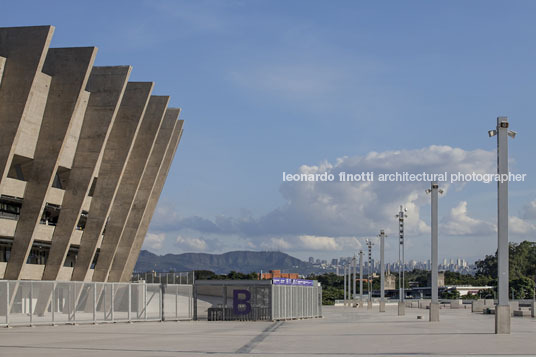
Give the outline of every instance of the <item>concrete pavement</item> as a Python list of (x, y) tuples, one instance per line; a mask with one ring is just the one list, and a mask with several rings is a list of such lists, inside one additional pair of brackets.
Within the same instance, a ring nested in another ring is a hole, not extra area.
[[(372, 310), (338, 307), (324, 307), (324, 319), (277, 322), (209, 322), (205, 321), (90, 325), (0, 329), (0, 356), (140, 356), (195, 356), (208, 354), (222, 356), (241, 355), (268, 356), (426, 356), (534, 356), (536, 349), (536, 320), (532, 318), (512, 318), (512, 335), (494, 335), (494, 316), (472, 313), (468, 310), (441, 310), (441, 322), (428, 323), (428, 310), (418, 309), (407, 309), (406, 316), (397, 316), (396, 306), (388, 305), (385, 313), (378, 313), (376, 308)], [(417, 319), (418, 314), (423, 316), (422, 320)]]

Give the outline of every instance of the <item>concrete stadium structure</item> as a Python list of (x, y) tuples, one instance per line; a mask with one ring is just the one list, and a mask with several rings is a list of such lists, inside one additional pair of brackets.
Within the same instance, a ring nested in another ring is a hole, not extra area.
[(13, 280), (27, 279), (38, 280), (113, 282), (129, 281), (182, 133), (183, 121), (178, 119), (181, 109), (168, 107), (170, 97), (152, 95), (153, 82), (129, 82), (131, 66), (93, 66), (97, 51), (96, 47), (49, 48), (54, 30), (52, 26), (0, 28), (0, 279)]

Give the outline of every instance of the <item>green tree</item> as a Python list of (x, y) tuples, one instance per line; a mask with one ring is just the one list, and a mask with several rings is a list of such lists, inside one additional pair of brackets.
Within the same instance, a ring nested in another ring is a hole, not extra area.
[(458, 299), (460, 298), (460, 294), (459, 291), (455, 290), (446, 290), (440, 294), (440, 298), (443, 299)]
[[(536, 242), (524, 241), (520, 243), (510, 243), (509, 248), (509, 271), (510, 287), (514, 294), (514, 298), (529, 298), (534, 296), (534, 288), (536, 277)], [(476, 262), (477, 270), (476, 277), (484, 278), (488, 279), (488, 285), (497, 286), (497, 253), (494, 255), (488, 255), (482, 260)]]
[(514, 293), (514, 299), (530, 299), (534, 298), (535, 282), (531, 279), (527, 277), (523, 276), (522, 277), (510, 281), (510, 288)]

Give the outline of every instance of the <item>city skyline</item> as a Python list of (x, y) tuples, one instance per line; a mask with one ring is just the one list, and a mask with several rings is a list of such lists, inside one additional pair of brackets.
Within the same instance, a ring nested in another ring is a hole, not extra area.
[[(457, 257), (459, 258), (443, 258), (438, 265), (439, 269), (443, 271), (447, 271), (458, 272), (466, 274), (474, 274), (476, 271), (476, 262), (468, 262), (467, 260)], [(328, 272), (341, 270), (338, 274), (342, 275), (342, 267), (352, 265), (352, 257), (346, 257), (334, 258), (330, 261), (312, 257), (308, 257), (308, 262), (314, 266), (324, 269)], [(424, 270), (431, 270), (431, 264), (430, 259), (423, 261), (412, 259), (405, 262), (405, 271), (410, 271), (415, 269)], [(391, 262), (386, 260), (385, 265), (389, 268), (385, 270), (390, 273), (395, 275), (398, 270), (399, 262), (397, 261)], [(380, 270), (380, 261), (373, 258), (372, 260), (373, 272), (377, 274)], [(364, 261), (364, 269), (366, 275), (368, 272), (368, 261)], [(357, 259), (356, 264), (359, 264)]]

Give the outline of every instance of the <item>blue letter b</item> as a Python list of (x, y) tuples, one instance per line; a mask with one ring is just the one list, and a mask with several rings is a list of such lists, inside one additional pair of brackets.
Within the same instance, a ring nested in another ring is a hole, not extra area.
[[(233, 310), (234, 314), (240, 315), (244, 315), (248, 314), (251, 310), (251, 306), (249, 302), (249, 301), (251, 297), (251, 293), (247, 290), (233, 290)], [(243, 305), (246, 307), (242, 310), (239, 310), (239, 305)], [(245, 295), (243, 299), (239, 298), (239, 294)]]

